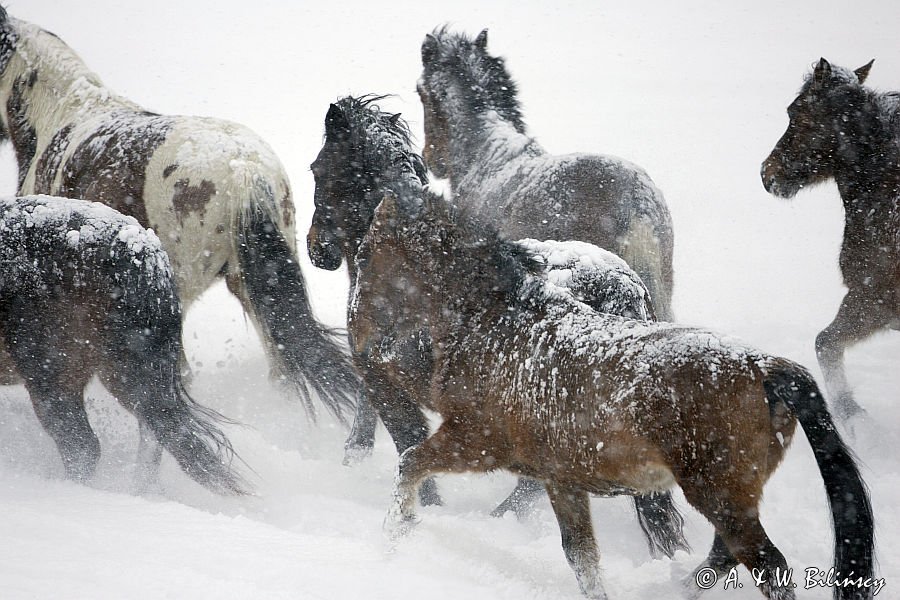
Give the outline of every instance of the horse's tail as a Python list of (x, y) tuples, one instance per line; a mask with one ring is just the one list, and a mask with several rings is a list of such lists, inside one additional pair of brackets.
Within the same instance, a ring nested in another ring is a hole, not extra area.
[(238, 216), (238, 241), (237, 254), (240, 271), (239, 285), (242, 298), (262, 336), (276, 373), (287, 381), (303, 400), (311, 418), (315, 419), (314, 394), (344, 423), (346, 410), (353, 411), (360, 386), (348, 352), (340, 344), (344, 336), (318, 322), (313, 314), (307, 295), (304, 278), (294, 250), (277, 224), (274, 197), (271, 187), (261, 180), (253, 184), (254, 194)]
[(170, 453), (184, 472), (197, 482), (212, 491), (221, 494), (243, 495), (249, 493), (249, 487), (242, 477), (233, 469), (232, 464), (236, 456), (230, 441), (219, 428), (217, 423), (232, 423), (222, 415), (195, 402), (185, 389), (177, 368), (173, 368), (164, 404), (156, 405), (150, 402), (143, 402), (137, 408), (140, 418), (153, 432), (162, 447)]
[[(838, 580), (845, 577), (865, 580), (874, 576), (874, 534), (873, 515), (868, 491), (860, 475), (855, 458), (838, 433), (820, 390), (809, 372), (794, 363), (782, 359), (769, 369), (764, 384), (768, 401), (772, 407), (779, 401), (786, 405), (798, 419), (809, 441), (823, 479), (831, 510), (835, 537), (834, 566)], [(852, 586), (835, 586), (834, 597), (839, 600), (858, 600), (871, 597), (871, 590)]]
[(657, 318), (661, 321), (674, 321), (674, 316), (672, 309), (673, 271), (671, 245), (666, 236), (671, 232), (665, 232), (661, 235), (651, 220), (641, 217), (636, 217), (631, 220), (628, 230), (619, 245), (618, 254), (640, 277), (649, 291)]

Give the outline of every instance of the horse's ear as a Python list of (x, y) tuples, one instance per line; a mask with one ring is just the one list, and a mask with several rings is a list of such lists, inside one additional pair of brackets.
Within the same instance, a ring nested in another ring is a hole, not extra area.
[(325, 120), (326, 132), (331, 131), (349, 131), (350, 128), (349, 123), (343, 111), (336, 104), (332, 103), (329, 107)]
[(861, 67), (857, 68), (854, 72), (858, 79), (860, 84), (863, 84), (867, 78), (874, 62), (874, 58), (867, 63)]
[(831, 64), (825, 58), (821, 58), (814, 69), (813, 76), (813, 82), (816, 87), (822, 87), (830, 78), (832, 70)]
[(474, 41), (474, 45), (478, 48), (483, 51), (487, 51), (488, 35), (488, 29), (483, 29), (478, 35)]
[(426, 34), (425, 40), (423, 42), (421, 50), (421, 56), (423, 65), (430, 64), (434, 60), (438, 53), (438, 40), (433, 34)]

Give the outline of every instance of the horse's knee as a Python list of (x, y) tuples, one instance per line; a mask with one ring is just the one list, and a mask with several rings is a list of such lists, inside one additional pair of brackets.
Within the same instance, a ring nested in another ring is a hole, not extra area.
[(830, 366), (839, 360), (843, 353), (843, 345), (840, 344), (839, 337), (832, 328), (827, 328), (816, 335), (815, 344), (816, 355), (820, 364), (824, 366)]

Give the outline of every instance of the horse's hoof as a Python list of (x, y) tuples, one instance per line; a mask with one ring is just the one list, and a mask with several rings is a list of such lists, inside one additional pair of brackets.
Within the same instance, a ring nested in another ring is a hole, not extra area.
[(410, 515), (399, 517), (393, 514), (393, 510), (386, 518), (383, 525), (383, 529), (388, 540), (392, 547), (400, 540), (409, 536), (421, 520), (417, 515)]
[(342, 464), (349, 467), (356, 466), (373, 455), (373, 446), (365, 445), (349, 445), (345, 446), (345, 450)]

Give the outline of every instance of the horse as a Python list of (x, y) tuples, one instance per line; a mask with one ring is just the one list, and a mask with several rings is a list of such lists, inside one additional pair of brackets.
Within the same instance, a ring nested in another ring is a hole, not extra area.
[(385, 529), (395, 543), (415, 527), (415, 491), (422, 480), (437, 473), (506, 470), (544, 482), (560, 528), (562, 548), (586, 597), (606, 599), (588, 504), (588, 493), (609, 495), (657, 492), (679, 484), (687, 501), (715, 526), (715, 538), (708, 556), (689, 581), (691, 597), (700, 593), (694, 578), (710, 569), (722, 575), (741, 562), (759, 577), (761, 593), (774, 600), (796, 597), (785, 559), (767, 535), (758, 517), (764, 484), (783, 457), (799, 422), (812, 448), (826, 490), (834, 526), (836, 575), (862, 578), (863, 587), (836, 587), (836, 599), (872, 598), (874, 547), (872, 506), (853, 455), (840, 436), (812, 375), (798, 363), (758, 351), (730, 338), (706, 330), (662, 322), (642, 322), (595, 311), (536, 273), (541, 268), (526, 249), (501, 237), (495, 229), (431, 194), (416, 198), (387, 194), (380, 204), (358, 254), (358, 279), (349, 328), (371, 335), (351, 336), (353, 351), (362, 354), (378, 343), (385, 305), (401, 307), (404, 314), (417, 314), (431, 335), (434, 358), (429, 384), (430, 403), (444, 419), (438, 429), (423, 443), (402, 453)]
[(430, 170), (438, 177), (449, 179), (456, 201), (498, 226), (508, 238), (568, 239), (585, 241), (609, 250), (623, 258), (648, 286), (660, 320), (672, 321), (673, 263), (674, 236), (671, 218), (663, 195), (642, 168), (614, 156), (579, 154), (551, 156), (526, 131), (517, 96), (517, 86), (509, 74), (502, 59), (488, 54), (486, 29), (473, 40), (442, 27), (427, 35), (421, 48), (423, 71), (416, 86), (423, 106), (425, 141), (423, 156)]
[(846, 378), (843, 361), (845, 349), (882, 329), (900, 330), (900, 145), (900, 92), (878, 93), (863, 85), (871, 69), (872, 61), (854, 71), (830, 64), (823, 57), (806, 77), (798, 97), (788, 106), (789, 126), (761, 166), (761, 177), (766, 191), (783, 198), (791, 198), (802, 188), (832, 179), (836, 182), (845, 210), (845, 222), (839, 264), (847, 291), (833, 321), (816, 336), (815, 345), (818, 361), (825, 375), (826, 387), (837, 415), (846, 420), (866, 412), (855, 400)]
[(89, 423), (82, 393), (93, 375), (138, 419), (140, 434), (136, 480), (139, 490), (156, 482), (163, 447), (190, 477), (216, 493), (243, 494), (247, 487), (232, 467), (233, 447), (217, 425), (224, 417), (195, 403), (185, 390), (178, 365), (182, 341), (181, 309), (170, 263), (158, 237), (135, 220), (99, 203), (43, 196), (0, 199), (0, 329), (4, 346), (22, 377), (39, 421), (56, 444), (68, 478), (81, 482), (92, 477), (100, 456), (100, 444)]
[(270, 147), (254, 133), (238, 124), (212, 118), (158, 115), (109, 90), (61, 38), (0, 11), (0, 140), (11, 140), (18, 164), (18, 194), (48, 194), (103, 202), (157, 232), (171, 260), (185, 310), (222, 276), (261, 335), (272, 369), (304, 402), (309, 414), (315, 418), (314, 396), (338, 416), (354, 405), (359, 381), (336, 332), (317, 323), (311, 309), (297, 255), (293, 204), (287, 173)]
[[(348, 95), (330, 106), (326, 115), (324, 145), (311, 167), (315, 180), (315, 211), (307, 238), (309, 257), (317, 267), (334, 270), (346, 261), (352, 286), (359, 276), (355, 257), (360, 244), (371, 223), (376, 205), (386, 192), (403, 193), (411, 197), (424, 193), (427, 177), (421, 157), (411, 150), (409, 127), (399, 114), (383, 113), (376, 103), (384, 96), (368, 95), (357, 98)], [(345, 465), (371, 453), (377, 417), (381, 416), (400, 454), (425, 440), (429, 427), (421, 406), (429, 407), (427, 383), (433, 363), (431, 342), (418, 315), (399, 312), (393, 307), (385, 307), (378, 356), (356, 356), (357, 363), (368, 389), (369, 401), (361, 400), (346, 448)], [(545, 277), (598, 310), (642, 320), (656, 319), (646, 286), (620, 258), (607, 251), (582, 242), (558, 242), (527, 239), (518, 242), (543, 261)], [(647, 538), (651, 554), (672, 556), (676, 550), (689, 548), (682, 532), (683, 520), (668, 493), (636, 497), (635, 504), (638, 521)], [(498, 517), (511, 510), (521, 516), (531, 508), (544, 489), (539, 482), (520, 477), (514, 492), (491, 513)], [(433, 479), (422, 485), (420, 498), (425, 505), (441, 503)]]

